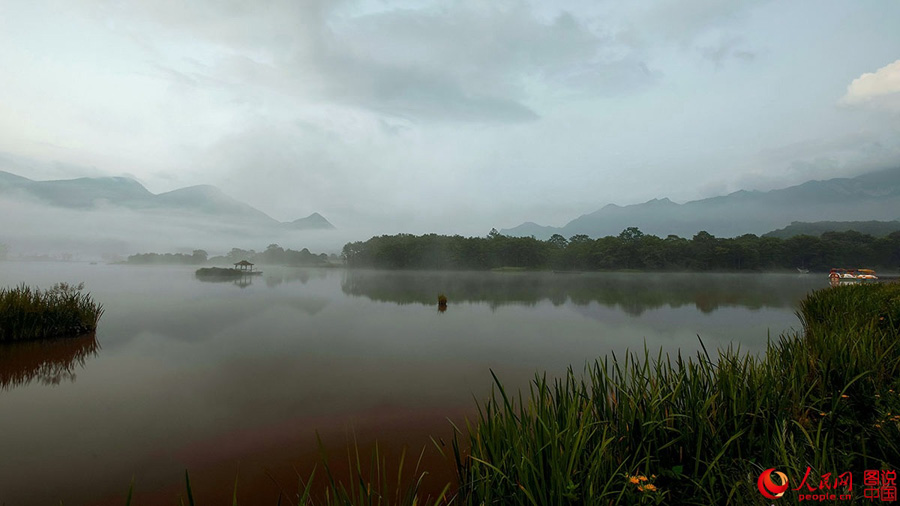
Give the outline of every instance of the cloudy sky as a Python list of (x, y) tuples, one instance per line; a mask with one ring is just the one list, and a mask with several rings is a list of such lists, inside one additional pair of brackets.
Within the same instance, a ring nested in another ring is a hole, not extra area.
[(881, 0), (779, 2), (700, 0), (658, 1), (595, 1), (191, 0), (1, 0), (0, 5), (0, 168), (37, 180), (127, 174), (157, 193), (195, 184), (212, 184), (283, 221), (319, 212), (337, 225), (387, 233), (428, 231), (482, 235), (492, 227), (510, 227), (527, 220), (556, 226), (609, 203), (630, 204), (666, 196), (678, 202), (745, 189), (766, 189), (900, 165), (900, 2)]

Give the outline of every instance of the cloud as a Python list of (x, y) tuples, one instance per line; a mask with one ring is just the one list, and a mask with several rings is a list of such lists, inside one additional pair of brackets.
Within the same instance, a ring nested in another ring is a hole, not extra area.
[(894, 112), (900, 112), (900, 58), (872, 73), (865, 73), (855, 79), (848, 85), (846, 94), (840, 99), (839, 104), (852, 106), (859, 105), (888, 109)]
[(739, 62), (746, 63), (750, 63), (754, 61), (756, 57), (756, 53), (740, 48), (741, 44), (741, 40), (737, 38), (731, 38), (715, 44), (702, 46), (698, 48), (701, 56), (713, 63), (717, 69), (722, 68), (726, 61), (733, 58)]
[[(459, 1), (448, 5), (410, 7), (389, 2), (368, 5), (362, 2), (296, 2), (269, 0), (264, 8), (244, 9), (239, 3), (193, 2), (186, 10), (181, 2), (166, 1), (122, 7), (102, 2), (101, 17), (119, 20), (145, 19), (124, 29), (160, 54), (176, 53), (172, 61), (153, 63), (157, 73), (174, 84), (187, 87), (203, 83), (243, 97), (250, 90), (272, 90), (283, 96), (346, 105), (385, 115), (418, 120), (458, 122), (528, 122), (542, 115), (531, 102), (548, 88), (561, 96), (572, 94), (593, 96), (625, 93), (657, 81), (640, 54), (615, 39), (589, 17), (564, 11), (540, 14), (529, 3), (517, 0), (489, 3)], [(194, 59), (210, 63), (202, 67), (189, 63)]]
[(765, 3), (758, 0), (739, 0), (724, 2), (717, 0), (664, 0), (647, 2), (639, 24), (665, 39), (689, 47), (699, 37), (712, 32), (718, 32), (728, 28), (732, 23), (744, 21), (750, 11)]
[[(894, 129), (883, 131), (861, 131), (838, 136), (814, 138), (765, 149), (748, 158), (748, 165), (730, 177), (725, 185), (728, 191), (734, 191), (739, 189), (768, 190), (799, 184), (811, 180), (821, 180), (843, 177), (854, 177), (869, 172), (900, 167), (900, 142)], [(777, 172), (770, 170), (777, 167)]]
[(23, 177), (45, 179), (71, 179), (81, 177), (96, 177), (107, 176), (105, 172), (96, 167), (74, 164), (56, 160), (52, 161), (44, 161), (0, 151), (0, 171), (7, 171)]
[[(742, 172), (772, 174), (771, 186), (802, 177), (844, 173), (890, 161), (897, 147), (887, 140), (900, 126), (882, 110), (884, 95), (853, 104), (861, 110), (833, 107), (851, 78), (898, 58), (888, 52), (900, 38), (888, 25), (889, 8), (874, 4), (851, 9), (837, 2), (814, 9), (760, 0), (655, 0), (613, 1), (454, 0), (450, 2), (398, 0), (169, 0), (126, 2), (115, 0), (34, 0), (11, 4), (0, 19), (0, 66), (14, 70), (0, 76), (0, 151), (42, 161), (31, 165), (5, 163), (14, 172), (40, 179), (132, 172), (154, 193), (196, 184), (213, 184), (285, 222), (319, 211), (344, 230), (351, 224), (390, 234), (399, 231), (478, 232), (527, 220), (561, 221), (609, 202), (637, 202), (660, 196), (696, 198), (695, 185), (722, 179), (731, 186)], [(849, 140), (846, 148), (829, 142), (864, 129), (879, 133), (871, 139)], [(852, 10), (860, 25), (839, 23)], [(867, 55), (868, 60), (835, 57), (845, 54)], [(816, 75), (815, 81), (797, 80), (796, 75)], [(823, 143), (791, 146), (806, 139)], [(786, 152), (764, 152), (787, 144)]]

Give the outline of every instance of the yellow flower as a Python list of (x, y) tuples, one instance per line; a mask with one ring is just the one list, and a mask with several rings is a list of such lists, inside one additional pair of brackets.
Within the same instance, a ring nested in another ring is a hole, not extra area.
[(645, 487), (641, 486), (639, 486), (638, 489), (640, 492), (644, 492)]
[(637, 478), (642, 482), (646, 481), (649, 479), (645, 476), (642, 475)]
[(842, 393), (841, 397), (847, 399), (845, 398), (849, 398), (849, 395), (843, 394)]
[(633, 484), (637, 484), (639, 483), (639, 479), (635, 476), (630, 476), (629, 478), (629, 482)]
[(652, 492), (652, 491), (656, 491), (656, 489), (655, 485), (651, 484), (648, 484), (644, 486), (645, 489)]

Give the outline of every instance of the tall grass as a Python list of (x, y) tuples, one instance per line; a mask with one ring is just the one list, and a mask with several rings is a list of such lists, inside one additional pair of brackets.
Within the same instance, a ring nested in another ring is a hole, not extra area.
[(802, 302), (799, 315), (804, 324), (804, 332), (785, 335), (770, 344), (761, 358), (730, 348), (710, 355), (705, 350), (691, 358), (631, 353), (599, 359), (577, 376), (571, 369), (565, 377), (554, 381), (538, 376), (527, 397), (509, 395), (495, 377), (495, 394), (479, 407), (479, 415), (467, 430), (468, 453), (458, 442), (455, 447), (461, 503), (534, 505), (667, 503), (672, 504), (756, 504), (761, 500), (755, 482), (761, 471), (774, 466), (799, 481), (809, 468), (815, 485), (822, 474), (900, 467), (900, 418), (891, 413), (900, 413), (900, 334), (900, 284), (843, 287), (815, 292)]
[(13, 288), (0, 289), (0, 343), (5, 342), (60, 337), (73, 337), (94, 331), (103, 312), (102, 306), (94, 302), (89, 294), (83, 293), (83, 283), (76, 285), (65, 283), (59, 283), (47, 290), (32, 288), (23, 284)]
[(413, 464), (407, 461), (406, 450), (402, 452), (395, 471), (376, 445), (367, 461), (361, 457), (358, 446), (354, 444), (347, 454), (348, 479), (344, 482), (337, 480), (320, 440), (324, 478), (325, 483), (317, 495), (313, 489), (315, 482), (315, 468), (306, 480), (300, 480), (300, 491), (297, 495), (297, 504), (304, 506), (336, 506), (340, 505), (393, 506), (435, 506), (447, 503), (450, 484), (434, 495), (422, 494), (421, 485), (428, 473), (420, 467), (425, 451), (424, 447)]
[[(307, 506), (441, 506), (455, 503), (449, 496), (450, 483), (436, 494), (423, 494), (420, 487), (428, 472), (421, 468), (424, 448), (415, 461), (408, 460), (404, 450), (395, 469), (376, 446), (367, 460), (362, 457), (356, 444), (348, 449), (346, 470), (333, 468), (320, 440), (321, 467), (314, 467), (307, 477), (297, 473), (298, 484), (296, 492), (281, 491), (276, 505)], [(182, 506), (193, 506), (199, 502), (195, 500), (189, 473), (185, 470), (185, 493), (178, 503)], [(130, 506), (136, 485), (132, 479), (125, 504)], [(238, 483), (236, 478), (232, 495), (232, 506), (238, 506)], [(342, 480), (336, 476), (338, 471), (347, 471), (347, 477)], [(260, 504), (256, 501), (249, 504)]]

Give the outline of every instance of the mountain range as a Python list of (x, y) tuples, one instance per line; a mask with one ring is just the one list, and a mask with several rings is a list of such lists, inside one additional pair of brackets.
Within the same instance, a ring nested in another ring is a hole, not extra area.
[(216, 187), (209, 185), (192, 186), (154, 195), (138, 182), (130, 178), (120, 177), (81, 178), (65, 180), (35, 181), (8, 172), (0, 171), (0, 196), (30, 199), (52, 207), (85, 210), (119, 207), (160, 216), (183, 217), (200, 217), (224, 222), (230, 225), (255, 226), (269, 229), (276, 228), (292, 230), (322, 230), (336, 228), (318, 212), (291, 222), (280, 222), (254, 207), (230, 197)]
[(900, 230), (900, 221), (852, 221), (836, 222), (832, 221), (810, 222), (793, 222), (786, 227), (763, 234), (763, 237), (772, 237), (782, 239), (786, 239), (800, 235), (820, 236), (828, 232), (842, 232), (853, 231), (875, 237), (884, 237)]
[(596, 211), (580, 216), (561, 227), (543, 226), (529, 221), (513, 228), (501, 230), (501, 234), (513, 236), (532, 236), (545, 240), (555, 233), (567, 238), (578, 234), (599, 237), (618, 234), (627, 227), (638, 227), (642, 232), (664, 237), (671, 234), (689, 238), (700, 231), (705, 231), (716, 236), (729, 237), (750, 233), (761, 234), (784, 227), (796, 221), (859, 221), (900, 219), (900, 168), (868, 173), (857, 177), (810, 181), (795, 186), (767, 191), (738, 191), (730, 194), (678, 204), (666, 198), (654, 199), (644, 203), (625, 206), (610, 204)]

